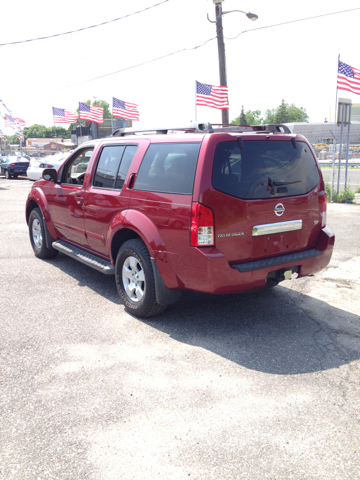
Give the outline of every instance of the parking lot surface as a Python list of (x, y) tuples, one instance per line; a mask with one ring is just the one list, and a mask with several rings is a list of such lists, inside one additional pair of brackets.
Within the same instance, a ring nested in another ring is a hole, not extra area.
[(29, 240), (24, 211), (25, 201), (32, 183), (24, 178), (9, 180), (0, 177), (0, 281), (1, 326), (0, 347), (0, 480), (58, 480), (249, 479), (254, 480), (323, 479), (360, 480), (360, 205), (328, 205), (328, 225), (336, 234), (335, 250), (329, 268), (313, 277), (283, 282), (272, 290), (240, 295), (212, 296), (189, 292), (161, 316), (147, 320), (140, 320), (126, 313), (119, 299), (114, 280), (61, 254), (52, 261), (35, 259)]

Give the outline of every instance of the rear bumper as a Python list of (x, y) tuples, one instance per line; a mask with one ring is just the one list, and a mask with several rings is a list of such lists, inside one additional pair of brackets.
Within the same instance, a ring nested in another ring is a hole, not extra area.
[(10, 168), (9, 171), (10, 174), (13, 175), (26, 175), (27, 171), (27, 168)]
[[(219, 294), (233, 293), (265, 288), (268, 273), (293, 267), (298, 267), (299, 277), (307, 276), (321, 271), (329, 264), (334, 246), (335, 236), (329, 229), (325, 228), (321, 230), (317, 244), (314, 248), (306, 251), (289, 254), (253, 262), (247, 262), (242, 264), (230, 265), (222, 253), (214, 247), (194, 248), (190, 256), (186, 257), (172, 254), (166, 254), (178, 281), (177, 287), (206, 293)], [(175, 288), (171, 281), (172, 285), (166, 285), (170, 288)], [(161, 274), (161, 266), (159, 261), (158, 265)], [(168, 283), (162, 274), (165, 284)]]

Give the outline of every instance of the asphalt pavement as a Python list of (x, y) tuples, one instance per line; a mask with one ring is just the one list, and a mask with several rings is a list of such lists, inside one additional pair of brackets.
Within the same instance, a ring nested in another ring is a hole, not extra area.
[(360, 205), (328, 205), (328, 226), (337, 234), (333, 260), (326, 270), (312, 277), (284, 282), (272, 290), (240, 295), (212, 296), (190, 292), (158, 318), (140, 320), (126, 313), (119, 299), (113, 278), (104, 275), (61, 254), (55, 259), (46, 261), (35, 258), (30, 245), (24, 210), (26, 197), (33, 183), (23, 178), (8, 180), (0, 177), (0, 322), (0, 480), (151, 480), (212, 479), (287, 480), (291, 479), (360, 480)]

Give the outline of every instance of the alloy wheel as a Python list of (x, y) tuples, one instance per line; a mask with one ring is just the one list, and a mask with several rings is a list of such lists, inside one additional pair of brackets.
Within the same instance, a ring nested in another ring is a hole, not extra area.
[(125, 260), (123, 264), (122, 273), (122, 279), (125, 291), (126, 294), (131, 301), (135, 302), (139, 302), (143, 297), (145, 293), (145, 276), (143, 268), (141, 264), (138, 259), (133, 256), (128, 256)]
[(36, 248), (40, 249), (42, 246), (43, 241), (41, 227), (40, 221), (36, 218), (33, 220), (32, 227), (32, 236), (34, 244), (36, 247)]

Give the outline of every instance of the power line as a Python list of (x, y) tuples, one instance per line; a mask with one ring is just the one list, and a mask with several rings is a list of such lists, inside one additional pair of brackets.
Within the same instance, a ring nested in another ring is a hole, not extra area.
[[(65, 89), (92, 81), (109, 76), (128, 70), (145, 65), (182, 52), (187, 51), (194, 50), (203, 46), (207, 43), (217, 38), (216, 36), (205, 41), (201, 44), (191, 48), (184, 48), (174, 52), (135, 65), (119, 70), (86, 80), (53, 90), (54, 91)], [(343, 11), (335, 12), (299, 19), (266, 26), (243, 31), (238, 34), (237, 36), (229, 38), (225, 37), (228, 40), (233, 40), (237, 38), (242, 34), (257, 30), (275, 27), (280, 26), (287, 24), (309, 20), (321, 17), (344, 13), (356, 10), (360, 10), (360, 7), (352, 9)]]
[(48, 36), (35, 38), (21, 41), (10, 42), (8, 43), (0, 44), (0, 47), (4, 46), (24, 43), (48, 39), (61, 36), (70, 34), (75, 33), (89, 29), (95, 28), (101, 26), (118, 21), (143, 12), (163, 4), (170, 0), (165, 0), (159, 3), (148, 7), (142, 10), (137, 11), (121, 17), (90, 26), (62, 33), (52, 35)]
[(237, 35), (238, 36), (227, 38), (229, 37), (223, 37), (229, 40), (233, 40), (239, 37), (241, 34), (246, 33), (257, 30), (275, 27), (277, 26), (281, 26), (287, 24), (299, 22), (307, 20), (309, 20), (332, 15), (344, 13), (356, 10), (360, 10), (360, 6), (352, 9), (324, 14), (319, 15), (300, 19), (285, 22), (277, 24), (270, 25), (262, 27), (255, 28), (241, 32)]
[(173, 55), (186, 51), (194, 50), (203, 46), (207, 43), (217, 38), (216, 36), (212, 38), (205, 41), (201, 44), (191, 48), (184, 48), (174, 52), (144, 62), (119, 70), (96, 77), (79, 82), (63, 87), (53, 90), (54, 91), (60, 90), (72, 87), (78, 85), (82, 84), (102, 78), (109, 76), (135, 68), (144, 65), (154, 62)]

